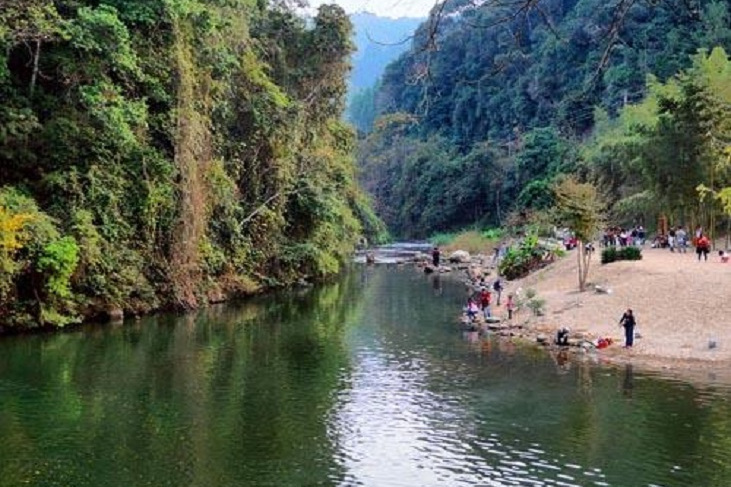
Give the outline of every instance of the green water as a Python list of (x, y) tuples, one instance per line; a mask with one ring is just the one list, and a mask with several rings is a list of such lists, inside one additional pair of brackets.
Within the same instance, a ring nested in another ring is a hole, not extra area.
[(357, 268), (335, 284), (212, 309), (196, 315), (152, 317), (120, 326), (96, 326), (61, 334), (0, 339), (0, 486), (461, 486), (556, 485), (603, 486), (730, 486), (731, 478), (731, 392), (721, 386), (699, 388), (666, 379), (634, 373), (630, 368), (616, 369), (559, 361), (544, 353), (462, 334), (453, 322), (464, 297), (461, 286), (428, 278), (409, 268)]

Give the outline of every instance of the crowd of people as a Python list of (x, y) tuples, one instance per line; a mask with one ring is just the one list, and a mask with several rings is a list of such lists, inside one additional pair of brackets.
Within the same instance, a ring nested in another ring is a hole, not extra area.
[(629, 230), (621, 227), (610, 227), (604, 230), (603, 234), (602, 243), (603, 247), (618, 246), (622, 247), (635, 245), (636, 246), (644, 246), (646, 239), (646, 231), (642, 225), (638, 225)]
[[(696, 227), (692, 235), (681, 225), (670, 227), (666, 233), (659, 233), (650, 243), (651, 248), (666, 248), (675, 253), (687, 253), (689, 248), (694, 247), (698, 260), (707, 261), (712, 246), (709, 238), (704, 232), (701, 226)], [(610, 227), (603, 230), (602, 241), (603, 247), (613, 247), (644, 246), (647, 242), (646, 231), (642, 225), (638, 225), (630, 229), (626, 229), (622, 227)], [(718, 253), (721, 263), (729, 263), (729, 253), (720, 249)]]

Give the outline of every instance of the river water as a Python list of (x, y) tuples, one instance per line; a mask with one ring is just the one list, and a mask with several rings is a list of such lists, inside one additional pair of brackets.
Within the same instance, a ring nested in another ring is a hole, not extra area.
[(721, 386), (700, 388), (660, 377), (638, 374), (628, 367), (618, 369), (558, 361), (545, 352), (463, 334), (455, 324), (455, 313), (464, 300), (464, 289), (452, 281), (424, 275), (409, 267), (357, 267), (332, 284), (274, 295), (184, 316), (161, 315), (118, 326), (92, 326), (60, 334), (2, 338), (0, 342), (0, 486), (395, 486), (730, 486), (731, 478), (731, 392)]

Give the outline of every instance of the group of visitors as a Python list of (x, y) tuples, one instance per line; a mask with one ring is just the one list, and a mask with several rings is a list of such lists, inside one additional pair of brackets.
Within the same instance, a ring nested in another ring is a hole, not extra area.
[(604, 247), (616, 246), (623, 247), (635, 245), (636, 246), (643, 246), (646, 238), (646, 231), (642, 225), (637, 225), (630, 230), (620, 227), (610, 227), (604, 230), (602, 242)]
[(667, 245), (671, 252), (673, 252), (677, 249), (679, 253), (686, 253), (689, 246), (688, 235), (683, 226), (678, 226), (676, 227), (672, 227), (668, 230), (667, 241)]
[[(707, 261), (711, 248), (711, 243), (701, 226), (697, 226), (691, 238), (689, 233), (682, 224), (669, 228), (666, 234), (658, 234), (652, 242), (652, 248), (668, 248), (671, 252), (686, 253), (690, 247), (694, 246), (698, 259)], [(634, 246), (643, 246), (646, 241), (646, 231), (642, 225), (637, 225), (630, 229), (626, 229), (622, 227), (610, 227), (605, 229), (603, 233), (602, 246), (607, 247), (617, 246), (621, 247)], [(723, 251), (719, 251), (720, 262), (729, 262), (729, 255)]]
[[(501, 300), (503, 289), (503, 285), (500, 278), (497, 279), (490, 285), (483, 276), (477, 283), (473, 283), (477, 289), (469, 297), (466, 306), (465, 311), (470, 321), (474, 321), (480, 311), (486, 319), (492, 317), (492, 306), (494, 301), (495, 306), (501, 306)], [(508, 313), (508, 319), (512, 320), (513, 315), (515, 308), (515, 303), (512, 294), (509, 294), (505, 303), (505, 307)]]
[[(688, 233), (682, 225), (670, 227), (664, 241), (662, 240), (658, 241), (657, 247), (668, 247), (671, 252), (686, 253), (688, 248), (693, 245), (699, 261), (703, 260), (707, 262), (711, 247), (711, 242), (708, 236), (704, 232), (702, 226), (697, 226), (693, 234), (692, 241), (689, 237)], [(728, 261), (728, 258), (723, 250), (718, 252), (722, 263)]]

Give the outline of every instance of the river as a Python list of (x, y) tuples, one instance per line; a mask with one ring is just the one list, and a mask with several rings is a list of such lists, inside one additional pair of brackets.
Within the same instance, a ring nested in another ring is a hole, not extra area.
[(429, 486), (731, 486), (731, 392), (721, 386), (699, 388), (666, 378), (636, 373), (631, 367), (613, 368), (558, 360), (543, 351), (462, 333), (455, 324), (455, 315), (464, 298), (464, 289), (451, 280), (425, 275), (408, 266), (358, 266), (331, 284), (271, 295), (184, 316), (159, 315), (119, 325), (91, 326), (56, 334), (9, 337), (0, 339), (0, 486), (372, 486), (376, 487)]

